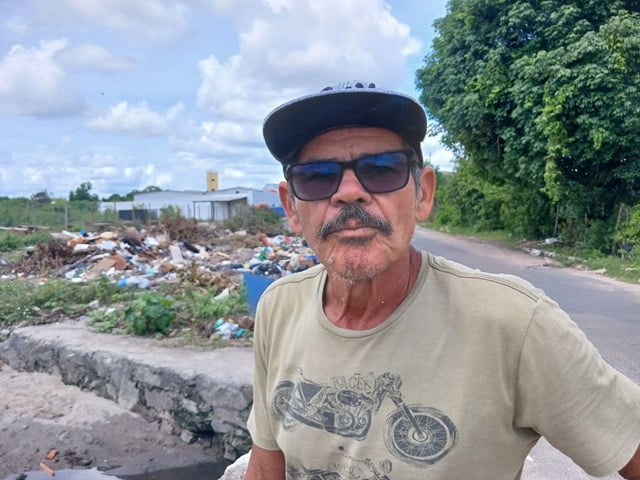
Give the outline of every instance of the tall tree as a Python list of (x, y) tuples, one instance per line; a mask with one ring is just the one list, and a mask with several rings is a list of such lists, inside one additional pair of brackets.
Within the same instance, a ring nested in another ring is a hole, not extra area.
[[(527, 189), (540, 214), (535, 221), (552, 216), (552, 204), (561, 206), (566, 221), (581, 219), (602, 220), (613, 217), (619, 202), (640, 202), (640, 138), (638, 134), (640, 125), (640, 2), (629, 0), (602, 1), (598, 0), (450, 0), (447, 15), (435, 22), (437, 33), (432, 50), (417, 73), (417, 85), (421, 92), (421, 99), (447, 144), (473, 163), (489, 183)], [(530, 222), (529, 213), (522, 223)]]
[(48, 191), (46, 189), (35, 193), (31, 195), (31, 200), (35, 202), (36, 204), (41, 205), (49, 203), (52, 201), (51, 197)]
[(91, 182), (87, 181), (82, 183), (76, 190), (69, 193), (69, 201), (98, 201), (98, 195), (91, 194), (92, 186)]

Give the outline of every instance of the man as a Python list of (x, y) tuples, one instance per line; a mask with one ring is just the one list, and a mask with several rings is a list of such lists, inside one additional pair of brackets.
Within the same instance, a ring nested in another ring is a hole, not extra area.
[(260, 299), (255, 325), (254, 402), (248, 425), (254, 444), (246, 475), (247, 480), (266, 479), (519, 479), (527, 454), (542, 435), (592, 475), (605, 475), (618, 470), (626, 478), (640, 478), (640, 388), (603, 361), (575, 324), (541, 292), (517, 277), (485, 274), (414, 249), (410, 244), (416, 223), (426, 219), (432, 209), (435, 186), (434, 170), (424, 167), (420, 146), (426, 132), (426, 118), (422, 107), (410, 97), (378, 88), (374, 83), (346, 83), (277, 107), (265, 120), (264, 137), (271, 152), (283, 165), (286, 181), (279, 184), (279, 194), (292, 230), (303, 234), (322, 264), (273, 283)]

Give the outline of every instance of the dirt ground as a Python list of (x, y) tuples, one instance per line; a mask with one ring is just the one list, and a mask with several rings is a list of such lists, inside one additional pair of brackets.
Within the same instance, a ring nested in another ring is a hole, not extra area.
[[(68, 468), (97, 467), (102, 470), (118, 467), (113, 473), (133, 475), (162, 469), (215, 461), (223, 456), (217, 448), (199, 443), (187, 444), (181, 438), (166, 431), (160, 425), (149, 423), (137, 415), (121, 408), (113, 402), (82, 391), (77, 387), (65, 385), (55, 376), (46, 374), (17, 372), (6, 365), (0, 365), (0, 479), (11, 478), (22, 472), (38, 470), (41, 462), (55, 471)], [(55, 458), (47, 459), (47, 454), (56, 449)]]

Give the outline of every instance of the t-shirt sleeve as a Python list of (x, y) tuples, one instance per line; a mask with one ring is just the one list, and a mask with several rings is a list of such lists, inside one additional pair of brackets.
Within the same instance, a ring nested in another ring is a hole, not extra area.
[(608, 475), (622, 468), (630, 459), (640, 443), (640, 387), (604, 361), (598, 352), (578, 327), (558, 305), (546, 297), (542, 297), (538, 302), (522, 347), (517, 381), (515, 425), (519, 427), (533, 428), (555, 447), (570, 457), (589, 474), (596, 476)]
[(259, 447), (268, 450), (280, 450), (273, 436), (271, 427), (266, 389), (268, 374), (268, 361), (267, 336), (268, 332), (267, 317), (263, 312), (265, 311), (264, 300), (258, 304), (254, 326), (254, 361), (253, 384), (253, 402), (251, 411), (248, 419), (247, 426), (252, 438), (253, 443)]

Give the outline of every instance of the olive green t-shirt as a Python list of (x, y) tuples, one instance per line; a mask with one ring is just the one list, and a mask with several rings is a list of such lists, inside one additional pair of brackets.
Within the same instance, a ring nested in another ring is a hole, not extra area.
[(523, 280), (512, 276), (486, 274), (423, 252), (420, 272), (411, 293), (385, 322), (369, 330), (350, 330), (334, 326), (323, 313), (322, 300), (327, 271), (321, 266), (275, 281), (260, 298), (255, 325), (254, 403), (248, 424), (254, 443), (263, 449), (280, 450), (285, 454), (288, 478), (367, 479), (519, 479), (526, 456), (541, 435), (592, 475), (606, 475), (623, 467), (640, 443), (640, 388), (605, 362), (581, 331), (552, 300)]

